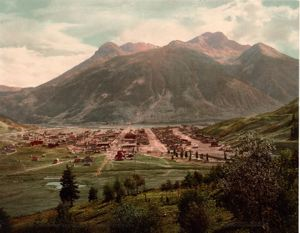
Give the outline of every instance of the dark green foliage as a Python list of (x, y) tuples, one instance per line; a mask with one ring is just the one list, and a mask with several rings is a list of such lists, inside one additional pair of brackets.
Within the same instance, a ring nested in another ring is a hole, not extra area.
[(118, 178), (116, 178), (113, 185), (111, 185), (107, 183), (103, 188), (104, 202), (107, 202), (115, 199), (117, 202), (121, 202), (121, 200), (126, 194), (129, 195), (135, 195), (139, 193), (139, 187), (144, 186), (145, 186), (145, 180), (143, 177), (138, 174), (134, 174), (125, 178), (124, 182)]
[(132, 176), (135, 181), (136, 185), (136, 190), (137, 194), (139, 191), (139, 187), (145, 186), (145, 181), (144, 177), (140, 176), (142, 175), (137, 174), (133, 174)]
[(135, 179), (131, 176), (130, 176), (126, 178), (124, 182), (124, 185), (127, 191), (128, 196), (129, 195), (133, 194), (137, 187), (137, 185)]
[(173, 184), (173, 189), (177, 190), (178, 189), (180, 188), (180, 182), (178, 180), (174, 182), (176, 183)]
[(113, 185), (111, 185), (108, 183), (106, 183), (103, 188), (103, 190), (104, 202), (108, 202), (113, 200), (115, 196), (114, 190), (112, 186)]
[(57, 215), (55, 221), (56, 224), (71, 224), (72, 222), (72, 217), (69, 211), (70, 207), (67, 205), (63, 203), (61, 203), (56, 207)]
[(201, 173), (197, 171), (195, 171), (193, 175), (194, 181), (195, 179), (195, 184), (198, 185), (202, 184), (203, 180), (203, 177)]
[(164, 191), (171, 191), (173, 188), (173, 186), (170, 180), (167, 180), (165, 184), (164, 182), (161, 186), (161, 190)]
[(71, 167), (67, 166), (66, 169), (67, 170), (64, 170), (62, 178), (60, 180), (62, 187), (60, 191), (60, 197), (62, 202), (65, 203), (69, 203), (72, 207), (73, 205), (74, 200), (75, 200), (79, 198), (79, 193), (78, 186), (75, 179), (75, 175), (73, 175)]
[(183, 188), (184, 187), (187, 188), (192, 188), (194, 185), (194, 180), (192, 175), (189, 171), (188, 173), (185, 177), (181, 184)]
[(89, 191), (89, 195), (88, 198), (89, 202), (93, 201), (98, 199), (97, 195), (98, 191), (96, 188), (92, 187), (91, 187)]
[(299, 138), (299, 122), (298, 117), (297, 119), (295, 112), (292, 117), (291, 126), (291, 134), (290, 139), (293, 140), (298, 140)]
[(182, 233), (206, 233), (209, 225), (209, 220), (204, 208), (203, 203), (203, 199), (196, 190), (191, 190), (189, 191), (184, 192), (179, 201), (178, 205), (179, 213), (178, 217), (178, 221), (180, 225), (180, 229)]
[(147, 208), (142, 208), (127, 204), (125, 204), (118, 207), (114, 213), (112, 219), (110, 223), (110, 232), (113, 233), (156, 233), (161, 232), (160, 227), (160, 217), (158, 208), (152, 205), (147, 206)]
[(116, 200), (117, 202), (121, 202), (122, 197), (126, 196), (125, 195), (125, 190), (124, 186), (121, 181), (117, 178), (116, 178), (114, 183), (113, 185), (113, 189), (115, 194)]
[(298, 151), (291, 152), (290, 150), (286, 150), (281, 152), (281, 154), (277, 161), (280, 169), (280, 175), (279, 173), (281, 184), (282, 190), (278, 202), (278, 208), (284, 228), (290, 232), (297, 232), (298, 228), (298, 169)]
[(188, 173), (185, 177), (181, 184), (182, 187), (186, 188), (190, 188), (197, 187), (202, 184), (203, 180), (203, 178), (202, 174), (196, 171), (192, 174), (189, 172)]
[(224, 178), (221, 180), (220, 185), (222, 193), (219, 197), (219, 199), (224, 206), (231, 210), (237, 219), (243, 221), (256, 224), (263, 227), (264, 232), (280, 233), (286, 231), (282, 220), (283, 219), (282, 208), (286, 203), (282, 205), (283, 197), (285, 192), (285, 188), (282, 184), (282, 172), (281, 172), (277, 162), (272, 159), (271, 154), (273, 147), (269, 142), (251, 133), (240, 139), (241, 144), (238, 150), (239, 156), (235, 158), (232, 162), (226, 164), (224, 168), (225, 174)]
[(11, 226), (10, 219), (9, 215), (5, 212), (3, 208), (0, 208), (0, 233), (10, 233), (11, 231)]
[(221, 165), (217, 165), (217, 166), (212, 167), (207, 175), (203, 178), (203, 182), (207, 184), (212, 184), (212, 183), (216, 184), (220, 179), (224, 178), (225, 174), (223, 167)]

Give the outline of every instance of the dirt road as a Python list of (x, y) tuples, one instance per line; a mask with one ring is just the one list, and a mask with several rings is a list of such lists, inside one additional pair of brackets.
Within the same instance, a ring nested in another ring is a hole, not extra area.
[(145, 128), (145, 133), (146, 133), (149, 140), (150, 145), (149, 143), (148, 149), (146, 146), (146, 150), (149, 151), (165, 153), (167, 152), (167, 149), (165, 145), (160, 142), (160, 141), (153, 132), (150, 128)]
[[(193, 151), (198, 151), (198, 153), (208, 154), (211, 155), (222, 158), (224, 157), (224, 152), (219, 150), (220, 147), (211, 147), (209, 143), (203, 143), (199, 140), (194, 139), (187, 135), (183, 133), (178, 129), (180, 128), (173, 128), (173, 134), (183, 139), (185, 139), (189, 141), (191, 141), (192, 145), (186, 149), (190, 149)], [(194, 149), (193, 149), (192, 146), (197, 146), (199, 147)]]
[(96, 172), (96, 176), (102, 175), (101, 174), (101, 173), (105, 166), (112, 160), (114, 160), (114, 158), (118, 150), (120, 150), (119, 145), (120, 147), (121, 142), (124, 137), (131, 129), (130, 127), (126, 127), (126, 128), (122, 130), (116, 138), (111, 144), (111, 146), (109, 150), (108, 150), (104, 153), (106, 156), (104, 160), (101, 164), (97, 169)]

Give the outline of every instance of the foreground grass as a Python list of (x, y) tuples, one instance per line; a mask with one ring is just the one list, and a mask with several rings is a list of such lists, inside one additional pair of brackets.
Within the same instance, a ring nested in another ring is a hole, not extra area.
[[(122, 203), (137, 205), (137, 206), (142, 207), (146, 206), (149, 202), (157, 206), (160, 210), (161, 224), (163, 232), (174, 233), (179, 231), (179, 226), (177, 222), (177, 217), (178, 211), (177, 204), (180, 197), (181, 193), (185, 191), (183, 188), (182, 190), (165, 193), (158, 190), (150, 191), (134, 196), (128, 196), (123, 199)], [(109, 232), (109, 223), (112, 217), (112, 214), (119, 204), (114, 202), (104, 203), (101, 201), (93, 201), (95, 202), (75, 205), (71, 210), (71, 212), (75, 222), (85, 224), (91, 228), (92, 232)], [(202, 190), (206, 199), (205, 204), (205, 208), (209, 217), (210, 225), (209, 232), (210, 232), (231, 221), (232, 217), (231, 213), (221, 208), (216, 207), (215, 201), (209, 198), (209, 193), (205, 191), (207, 187), (203, 185)], [(28, 216), (20, 217), (13, 219), (14, 230), (17, 232), (33, 224), (39, 224), (53, 221), (56, 216), (56, 210), (50, 210)], [(166, 204), (165, 200), (166, 194), (170, 200), (169, 204)], [(144, 201), (146, 197), (149, 201)]]
[[(2, 207), (12, 216), (26, 215), (56, 207), (59, 202), (59, 197), (58, 190), (55, 185), (46, 185), (50, 182), (59, 182), (60, 177), (67, 163), (65, 163), (37, 170), (28, 171), (23, 173), (11, 174), (14, 172), (25, 171), (26, 169), (35, 168), (42, 165), (52, 164), (52, 160), (57, 157), (64, 159), (68, 152), (63, 148), (57, 148), (53, 150), (35, 147), (37, 148), (28, 148), (15, 154), (8, 156), (12, 164), (6, 163), (5, 168), (2, 172), (0, 178), (0, 187), (2, 187), (0, 194), (0, 207)], [(117, 176), (121, 179), (133, 173), (137, 173), (141, 175), (145, 178), (147, 189), (156, 188), (160, 186), (165, 180), (170, 179), (171, 181), (182, 180), (188, 171), (199, 171), (204, 174), (207, 172), (210, 166), (197, 162), (187, 162), (183, 163), (177, 162), (164, 158), (158, 158), (149, 156), (141, 155), (136, 156), (136, 160), (114, 161), (109, 161), (104, 168), (100, 176), (96, 176), (97, 169), (104, 161), (105, 155), (96, 154), (96, 161), (90, 166), (84, 166), (81, 164), (74, 166), (74, 172), (77, 181), (80, 186), (80, 198), (77, 203), (85, 203), (88, 198), (88, 189), (93, 186), (99, 190), (99, 197), (102, 198), (102, 189), (106, 182), (112, 183)], [(45, 156), (42, 161), (34, 162), (30, 160), (31, 153), (38, 154), (44, 154)], [(15, 168), (16, 164), (22, 164), (22, 168), (19, 167)]]

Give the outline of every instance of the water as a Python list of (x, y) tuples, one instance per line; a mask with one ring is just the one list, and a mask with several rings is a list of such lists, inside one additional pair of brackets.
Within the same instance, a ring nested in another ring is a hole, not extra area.
[[(53, 187), (58, 190), (60, 190), (62, 186), (61, 186), (60, 182), (49, 182), (45, 185), (48, 186)], [(78, 188), (82, 188), (86, 186), (87, 185), (77, 185), (80, 187)]]

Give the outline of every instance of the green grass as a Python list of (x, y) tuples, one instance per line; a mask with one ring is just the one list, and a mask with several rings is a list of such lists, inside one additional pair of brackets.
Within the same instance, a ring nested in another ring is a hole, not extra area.
[(285, 141), (287, 146), (291, 146), (290, 140), (289, 142), (291, 127), (291, 121), (294, 114), (298, 119), (298, 98), (288, 104), (273, 112), (266, 113), (251, 117), (236, 118), (225, 121), (220, 122), (202, 129), (203, 132), (207, 134), (219, 137), (221, 141), (231, 144), (234, 144), (238, 138), (240, 136), (250, 131), (255, 131), (265, 137), (273, 140), (277, 144), (281, 144)]
[[(159, 212), (161, 216), (161, 225), (163, 232), (170, 233), (175, 233), (179, 232), (179, 226), (177, 222), (177, 217), (178, 211), (177, 204), (181, 194), (184, 190), (174, 191), (166, 193), (158, 190), (154, 190), (135, 196), (128, 196), (123, 199), (121, 203), (132, 204), (138, 206), (141, 208), (146, 206), (149, 202), (145, 202), (145, 198), (150, 199), (150, 203), (153, 204), (159, 208)], [(71, 210), (71, 212), (76, 222), (87, 225), (92, 228), (93, 232), (102, 232), (104, 233), (109, 232), (109, 222), (115, 209), (120, 205), (114, 202), (104, 203), (100, 200), (89, 203), (76, 204)], [(231, 221), (232, 217), (231, 213), (222, 208), (216, 207), (216, 204), (214, 200), (210, 198), (210, 194), (205, 185), (201, 188), (204, 199), (205, 197), (204, 207), (209, 217), (210, 226), (208, 232), (212, 232), (221, 226)], [(20, 228), (25, 225), (33, 224), (34, 222), (43, 220), (45, 223), (48, 219), (55, 218), (55, 213), (54, 211), (47, 215), (46, 212), (14, 220), (15, 226), (16, 228)], [(167, 205), (164, 201), (167, 194), (170, 202)]]
[[(4, 207), (7, 212), (12, 216), (25, 215), (51, 208), (56, 207), (59, 202), (59, 191), (53, 186), (47, 186), (46, 183), (59, 180), (46, 180), (45, 177), (59, 178), (65, 168), (66, 164), (60, 164), (55, 166), (12, 175), (12, 173), (50, 164), (51, 165), (54, 158), (59, 158), (62, 160), (69, 160), (65, 156), (69, 154), (65, 148), (58, 148), (50, 149), (43, 147), (29, 147), (21, 149), (16, 153), (5, 157), (1, 157), (1, 162), (3, 169), (0, 173), (0, 187), (4, 187), (0, 195), (0, 207)], [(135, 172), (145, 177), (146, 183), (146, 188), (156, 188), (168, 179), (173, 181), (182, 179), (188, 171), (198, 170), (204, 173), (208, 172), (209, 166), (199, 163), (188, 162), (184, 163), (177, 162), (164, 158), (160, 158), (141, 155), (136, 156), (136, 160), (113, 161), (109, 161), (104, 168), (100, 176), (96, 176), (97, 167), (100, 167), (105, 157), (104, 155), (92, 155), (97, 158), (91, 166), (84, 166), (81, 164), (75, 166), (74, 171), (78, 184), (85, 186), (80, 188), (80, 196), (79, 203), (83, 203), (87, 201), (88, 191), (92, 185), (99, 190), (100, 199), (102, 195), (102, 188), (106, 182), (113, 182), (116, 177), (122, 179)], [(30, 158), (30, 154), (41, 155), (46, 155), (41, 161), (36, 162), (32, 162)]]

